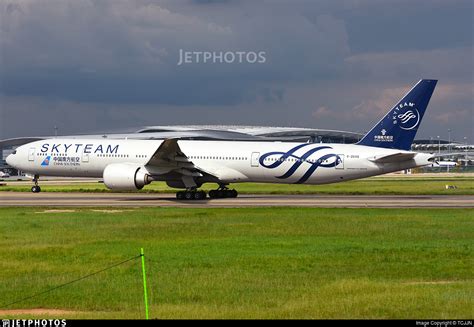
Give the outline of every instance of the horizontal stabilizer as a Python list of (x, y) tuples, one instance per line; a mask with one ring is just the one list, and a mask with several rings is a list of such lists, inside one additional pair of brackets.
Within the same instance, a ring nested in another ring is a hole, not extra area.
[(416, 154), (417, 153), (395, 153), (395, 154), (380, 156), (374, 156), (373, 158), (369, 158), (370, 161), (378, 163), (394, 163), (398, 162), (407, 161), (413, 159)]

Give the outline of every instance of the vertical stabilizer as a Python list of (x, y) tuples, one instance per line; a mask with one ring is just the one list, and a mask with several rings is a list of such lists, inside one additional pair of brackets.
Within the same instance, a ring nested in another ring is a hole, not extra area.
[(375, 147), (399, 149), (406, 150), (410, 150), (413, 141), (437, 82), (437, 80), (433, 80), (423, 79), (418, 82), (385, 116), (356, 144)]

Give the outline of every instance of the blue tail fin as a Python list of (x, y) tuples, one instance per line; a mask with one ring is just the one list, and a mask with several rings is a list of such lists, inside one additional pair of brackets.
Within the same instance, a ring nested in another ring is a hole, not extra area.
[(406, 150), (410, 150), (411, 146), (428, 104), (437, 82), (437, 80), (429, 80), (423, 79), (418, 82), (385, 116), (356, 144), (361, 145), (385, 148), (390, 148)]

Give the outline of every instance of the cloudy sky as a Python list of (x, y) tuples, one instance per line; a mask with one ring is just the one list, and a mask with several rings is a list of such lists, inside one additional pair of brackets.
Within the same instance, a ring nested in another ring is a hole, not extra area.
[[(271, 1), (243, 0), (177, 0), (165, 1), (129, 0), (0, 0), (0, 139), (20, 136), (53, 135), (55, 125), (61, 134), (97, 132), (149, 125), (178, 124), (233, 124), (291, 126), (366, 131), (421, 78), (440, 79), (417, 137), (448, 137), (448, 129), (452, 129), (451, 137), (461, 141), (465, 137), (473, 144), (474, 68), (473, 58), (474, 2), (453, 0), (347, 0), (329, 1), (275, 0)], [(265, 63), (252, 63), (247, 61), (228, 63), (194, 62), (178, 66), (180, 50), (226, 52), (231, 51), (264, 52)]]

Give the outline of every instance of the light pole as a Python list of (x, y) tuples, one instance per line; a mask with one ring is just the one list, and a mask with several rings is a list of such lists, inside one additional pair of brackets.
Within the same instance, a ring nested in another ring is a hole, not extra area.
[(450, 152), (451, 142), (451, 129), (448, 129), (448, 148), (447, 146), (448, 152)]
[(440, 136), (439, 135), (437, 136), (438, 142), (438, 153), (440, 153)]
[(467, 136), (463, 137), (465, 148), (465, 166), (467, 166), (468, 160), (467, 161), (468, 155), (467, 157), (468, 149), (467, 137), (465, 137)]

